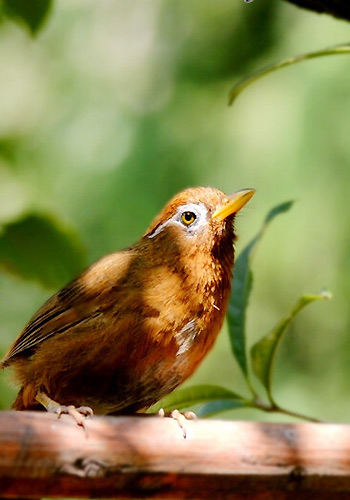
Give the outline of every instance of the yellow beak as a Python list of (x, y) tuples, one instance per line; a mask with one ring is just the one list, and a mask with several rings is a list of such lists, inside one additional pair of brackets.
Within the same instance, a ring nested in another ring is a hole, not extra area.
[(223, 206), (217, 209), (211, 217), (217, 219), (221, 222), (229, 216), (236, 213), (251, 199), (255, 192), (255, 189), (247, 188), (248, 189), (243, 189), (235, 192), (229, 197), (229, 201)]

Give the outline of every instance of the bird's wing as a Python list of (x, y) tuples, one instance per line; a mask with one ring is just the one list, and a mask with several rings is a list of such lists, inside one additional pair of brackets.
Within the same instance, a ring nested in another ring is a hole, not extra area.
[(20, 355), (28, 355), (35, 346), (51, 336), (66, 332), (88, 319), (99, 316), (112, 305), (118, 307), (115, 303), (115, 295), (120, 295), (120, 288), (118, 293), (118, 284), (125, 282), (131, 266), (133, 258), (132, 252), (119, 252), (103, 258), (94, 264), (81, 275), (55, 294), (41, 307), (24, 328), (5, 356), (0, 366), (4, 367), (11, 364), (12, 360)]

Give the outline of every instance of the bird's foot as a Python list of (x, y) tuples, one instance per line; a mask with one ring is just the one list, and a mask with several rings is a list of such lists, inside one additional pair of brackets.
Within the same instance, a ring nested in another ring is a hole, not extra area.
[(66, 414), (72, 416), (78, 425), (83, 427), (86, 431), (85, 423), (86, 419), (93, 416), (93, 411), (90, 407), (82, 406), (77, 408), (73, 405), (63, 406), (65, 405), (58, 405), (50, 411), (56, 414), (59, 419), (62, 414)]
[(197, 417), (195, 413), (191, 411), (181, 412), (180, 411), (176, 409), (166, 414), (164, 410), (164, 409), (161, 408), (158, 412), (158, 416), (163, 417), (167, 417), (171, 418), (176, 421), (182, 432), (184, 440), (185, 439), (186, 439), (188, 434), (187, 431), (187, 421), (196, 419)]
[(36, 401), (43, 405), (48, 412), (56, 414), (59, 419), (62, 414), (67, 414), (73, 417), (73, 418), (79, 426), (82, 426), (87, 433), (85, 422), (86, 418), (93, 416), (93, 411), (90, 407), (84, 406), (78, 407), (78, 408), (73, 405), (69, 405), (67, 406), (59, 404), (58, 402), (50, 398), (46, 393), (42, 392), (38, 392), (35, 397)]

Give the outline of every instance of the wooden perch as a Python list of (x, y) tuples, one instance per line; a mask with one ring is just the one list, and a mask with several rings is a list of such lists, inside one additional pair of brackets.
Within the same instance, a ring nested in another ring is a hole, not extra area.
[(330, 14), (336, 17), (342, 18), (349, 21), (350, 19), (350, 0), (286, 0), (291, 3), (320, 13), (325, 13)]
[(36, 412), (7, 412), (0, 412), (0, 498), (78, 497), (105, 498), (125, 498), (260, 499), (308, 499), (314, 496), (318, 499), (350, 499), (350, 426), (341, 425), (300, 423), (291, 424), (203, 420), (187, 422), (188, 438), (184, 439), (176, 422), (170, 419), (152, 416), (118, 417), (95, 417), (87, 422), (87, 434), (66, 415), (59, 420), (53, 415)]

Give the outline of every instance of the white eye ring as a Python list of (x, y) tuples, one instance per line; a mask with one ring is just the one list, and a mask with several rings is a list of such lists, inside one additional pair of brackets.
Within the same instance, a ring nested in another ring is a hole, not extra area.
[[(157, 227), (154, 232), (148, 235), (148, 238), (154, 238), (163, 231), (165, 227), (175, 224), (187, 229), (187, 235), (192, 236), (202, 229), (208, 222), (208, 211), (204, 204), (200, 203), (189, 203), (178, 207), (177, 212), (169, 219)], [(183, 220), (182, 216), (188, 213), (194, 216), (194, 220)]]

